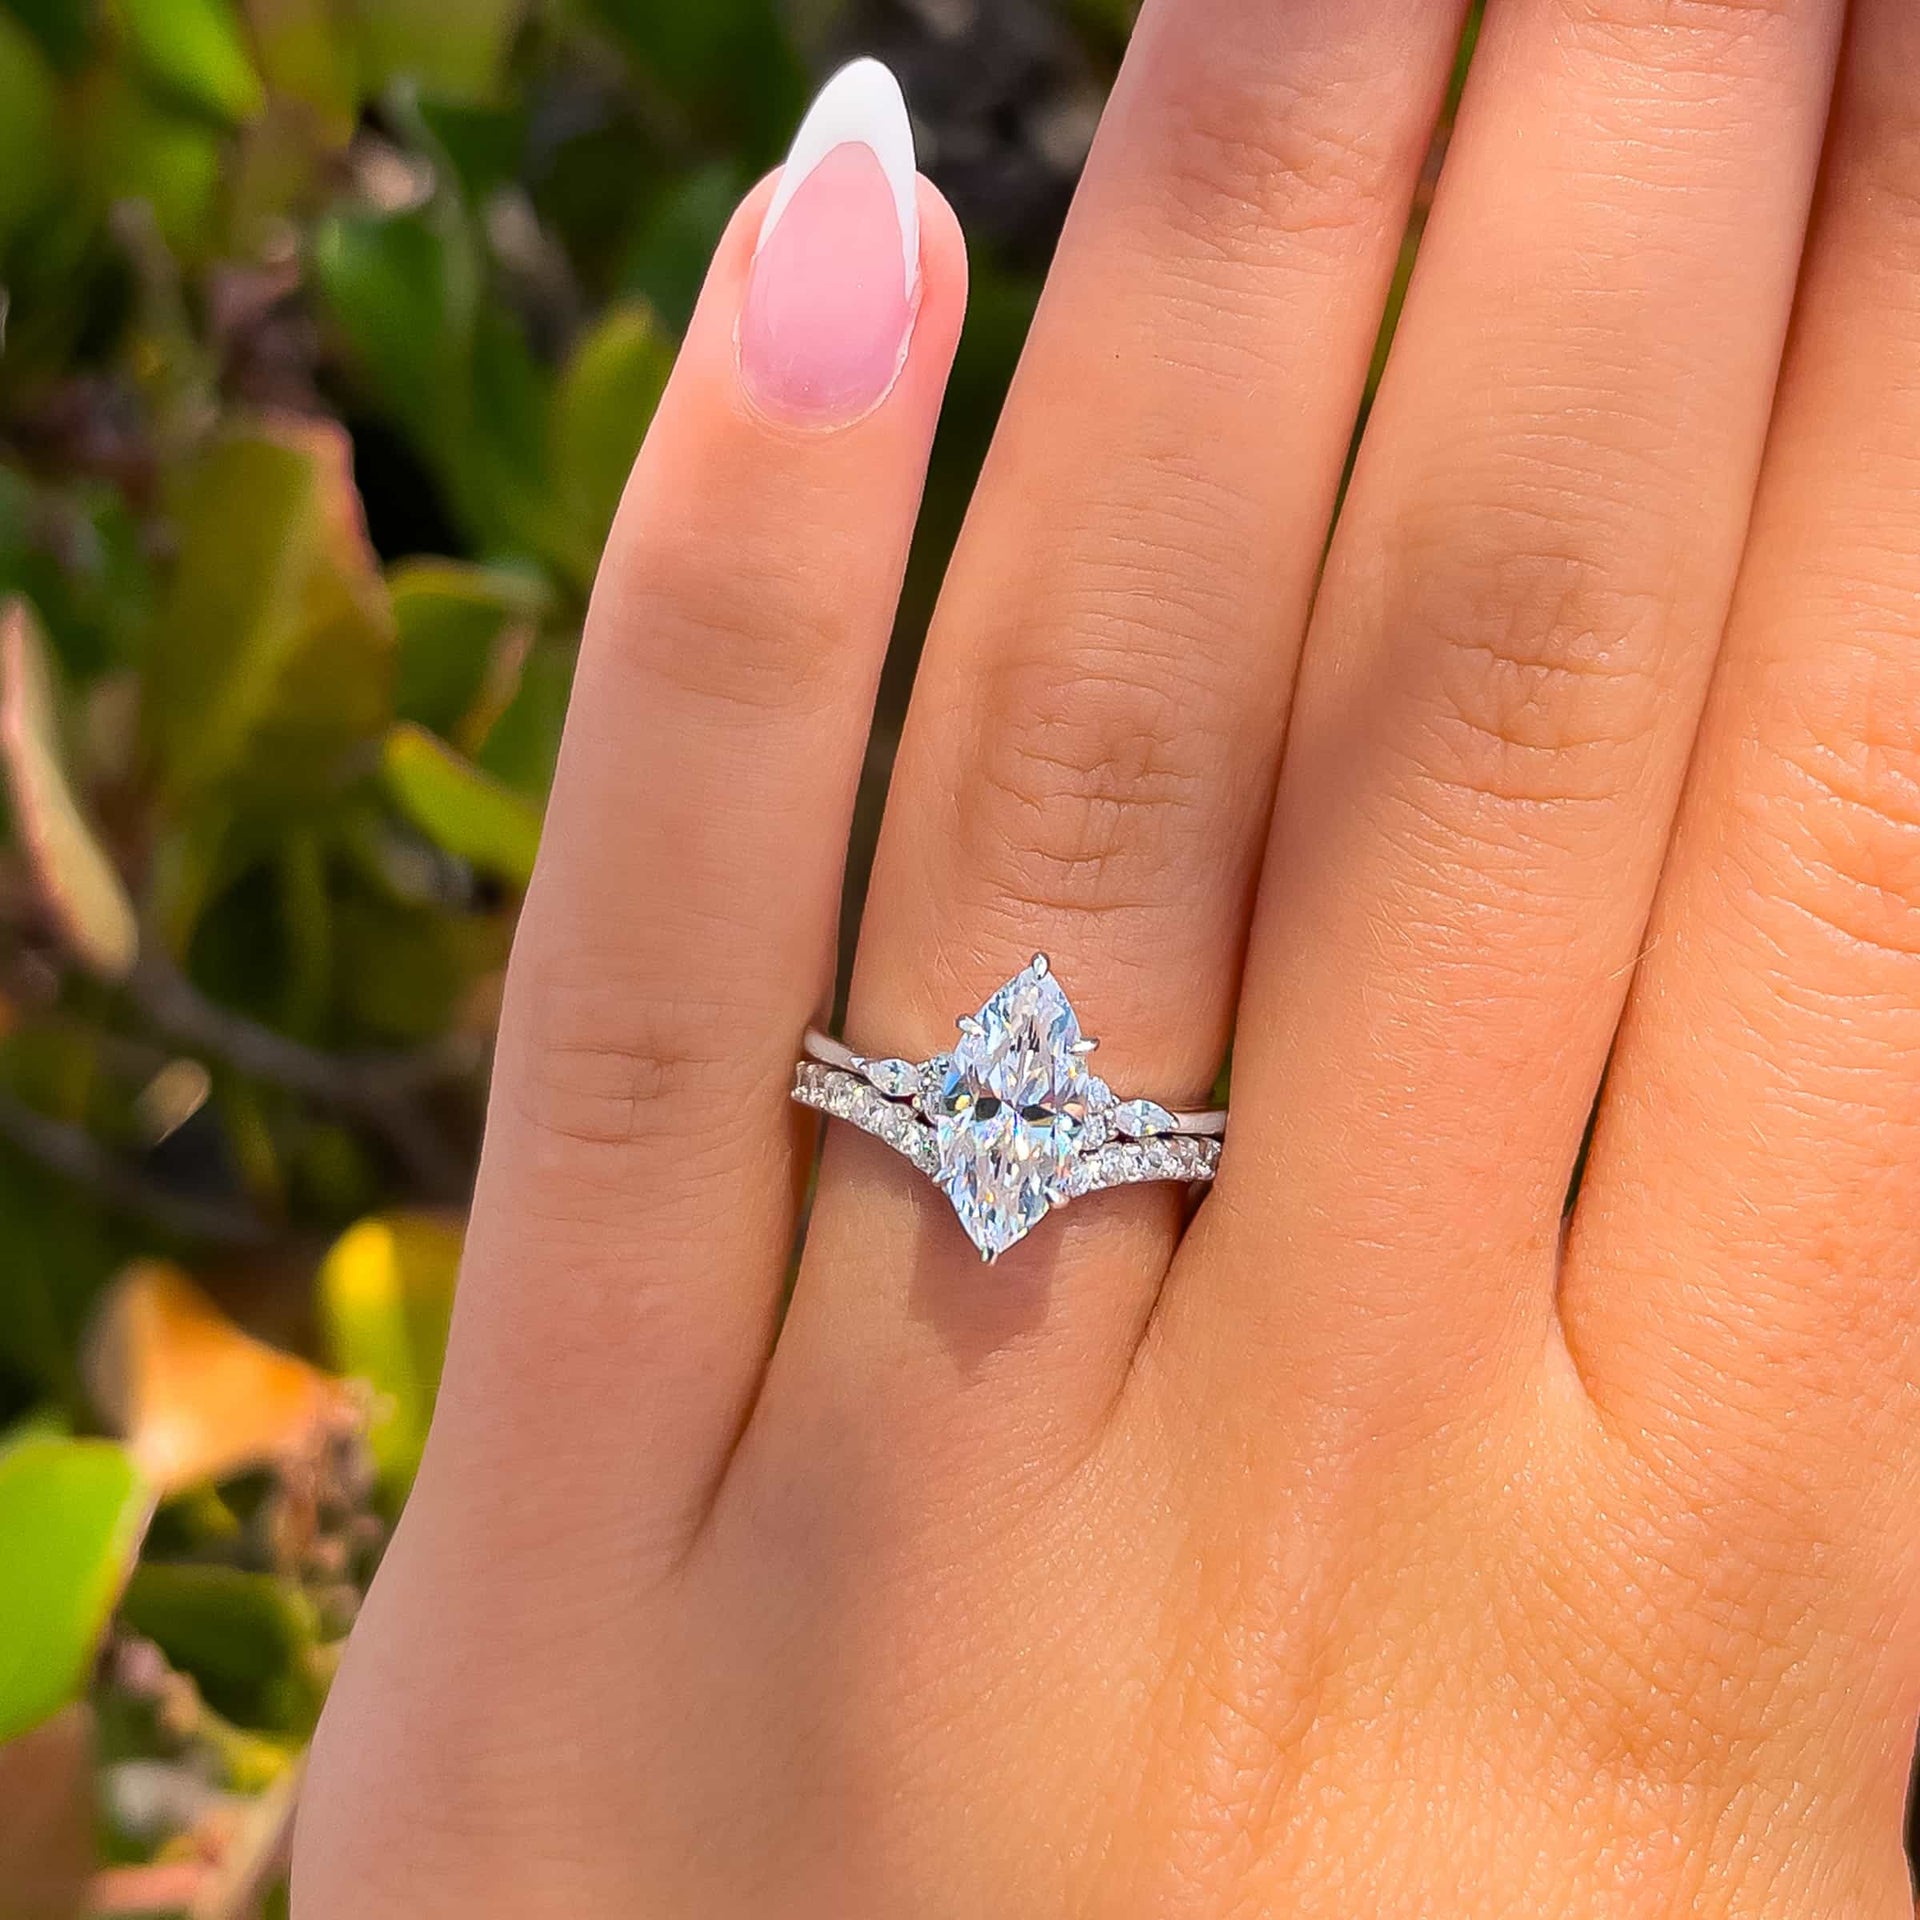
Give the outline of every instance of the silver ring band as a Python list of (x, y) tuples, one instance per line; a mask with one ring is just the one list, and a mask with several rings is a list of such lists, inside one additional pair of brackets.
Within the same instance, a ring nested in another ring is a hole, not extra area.
[(861, 1055), (816, 1029), (807, 1032), (792, 1091), (794, 1101), (851, 1124), (891, 1145), (945, 1192), (964, 1228), (989, 1264), (1053, 1209), (1104, 1188), (1145, 1181), (1209, 1182), (1218, 1168), (1227, 1117), (1225, 1110), (1178, 1111), (1144, 1099), (1120, 1099), (1086, 1064), (1097, 1042), (1081, 1037), (1078, 1022), (1044, 955), (1040, 955), (959, 1025), (961, 1037), (954, 1050), (921, 1062)]
[[(865, 1056), (858, 1055), (842, 1043), (818, 1029), (809, 1028), (804, 1038), (803, 1051), (807, 1060), (864, 1078), (866, 1068), (875, 1064)], [(1228, 1110), (1221, 1108), (1192, 1111), (1163, 1109), (1172, 1124), (1161, 1129), (1162, 1133), (1218, 1139), (1224, 1137)]]

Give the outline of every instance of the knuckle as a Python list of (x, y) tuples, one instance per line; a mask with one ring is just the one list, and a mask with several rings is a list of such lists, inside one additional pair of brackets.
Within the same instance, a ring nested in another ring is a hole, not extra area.
[(1433, 638), (1433, 680), (1416, 749), (1422, 772), (1440, 788), (1508, 807), (1614, 801), (1639, 773), (1659, 712), (1665, 616), (1661, 596), (1621, 581), (1605, 563), (1537, 541), (1509, 546), (1484, 562), (1457, 545), (1428, 579), (1423, 623)]
[(1770, 42), (1781, 28), (1814, 13), (1808, 0), (1563, 0), (1573, 30), (1610, 51), (1623, 52), (1641, 63), (1690, 71), (1709, 66), (1722, 73), (1729, 58), (1755, 43)]
[(1920, 674), (1901, 660), (1912, 651), (1913, 636), (1909, 632), (1878, 643), (1858, 635), (1848, 645), (1823, 647), (1797, 668), (1782, 705), (1787, 724), (1768, 744), (1781, 776), (1774, 804), (1785, 809), (1779, 830), (1793, 852), (1785, 882), (1787, 903), (1847, 945), (1909, 963), (1920, 958)]
[(617, 964), (599, 965), (586, 956), (576, 963), (548, 963), (519, 997), (511, 1055), (502, 1061), (502, 1076), (517, 1117), (535, 1136), (576, 1158), (609, 1149), (626, 1158), (632, 1149), (673, 1140), (678, 1154), (710, 1139), (740, 1101), (739, 1063), (727, 1054), (727, 1013), (717, 1005), (631, 993)]
[(1368, 107), (1368, 81), (1345, 62), (1293, 62), (1291, 72), (1276, 73), (1273, 62), (1229, 60), (1245, 51), (1228, 46), (1177, 90), (1166, 121), (1162, 176), (1175, 219), (1204, 243), (1233, 256), (1267, 251), (1275, 238), (1338, 237), (1380, 216), (1395, 179), (1399, 140)]
[(1216, 729), (1187, 709), (1167, 663), (1147, 649), (1083, 639), (1063, 658), (1056, 649), (1027, 655), (997, 678), (970, 768), (965, 826), (967, 863), (1018, 908), (1044, 917), (1113, 918), (1156, 905), (1166, 893), (1166, 874), (1181, 870), (1183, 848), (1207, 832), (1221, 743)]
[[(848, 646), (830, 612), (839, 597), (830, 583), (798, 577), (790, 559), (768, 572), (746, 562), (719, 568), (669, 562), (649, 569), (645, 584), (628, 585), (608, 613), (620, 653), (660, 691), (699, 705), (739, 710), (749, 717), (816, 709), (832, 702), (845, 682), (844, 664), (860, 650)], [(769, 579), (783, 583), (777, 598), (768, 594)]]

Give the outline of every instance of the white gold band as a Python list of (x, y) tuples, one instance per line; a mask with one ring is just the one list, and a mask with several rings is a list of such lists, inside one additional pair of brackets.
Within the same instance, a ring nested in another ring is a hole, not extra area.
[[(885, 1097), (856, 1073), (807, 1059), (797, 1065), (793, 1101), (849, 1123), (892, 1146), (931, 1179), (939, 1178), (939, 1156), (934, 1129), (907, 1103)], [(1212, 1179), (1219, 1163), (1220, 1140), (1186, 1132), (1139, 1141), (1111, 1140), (1080, 1157), (1065, 1178), (1063, 1199), (1125, 1184), (1156, 1181), (1204, 1182)]]
[[(841, 1042), (815, 1028), (809, 1028), (804, 1038), (803, 1053), (808, 1060), (862, 1077), (875, 1062), (870, 1058), (855, 1053)], [(1221, 1108), (1202, 1110), (1164, 1109), (1173, 1124), (1160, 1130), (1164, 1133), (1219, 1139), (1224, 1136), (1228, 1110)]]

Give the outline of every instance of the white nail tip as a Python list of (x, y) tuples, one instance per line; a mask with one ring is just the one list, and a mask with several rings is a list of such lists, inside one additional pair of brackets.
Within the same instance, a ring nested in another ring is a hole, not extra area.
[(757, 245), (763, 245), (801, 185), (828, 155), (846, 143), (864, 143), (873, 152), (892, 191), (903, 245), (904, 288), (910, 298), (916, 290), (919, 276), (919, 243), (916, 172), (913, 136), (903, 94), (892, 70), (875, 58), (859, 58), (839, 69), (820, 90), (797, 132), (764, 218)]

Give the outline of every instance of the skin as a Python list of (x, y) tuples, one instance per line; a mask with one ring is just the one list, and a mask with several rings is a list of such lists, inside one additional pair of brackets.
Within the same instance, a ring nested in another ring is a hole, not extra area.
[[(964, 299), (960, 237), (923, 185), (922, 306), (900, 383), (857, 424), (784, 426), (744, 399), (732, 343), (766, 187), (730, 229), (605, 557), (544, 847), (516, 951), (454, 1340), (426, 1468), (351, 1647), (315, 1747), (296, 1849), (296, 1920), (594, 1916), (1910, 1915), (1900, 1822), (1920, 1700), (1920, 1206), (1920, 11), (1897, 1), (1493, 0), (1415, 282), (1323, 571), (1349, 428), (1459, 16), (1440, 0), (1150, 0), (1068, 230), (923, 660), (862, 931), (847, 1032), (918, 1057), (1037, 947), (1052, 955), (1117, 1086), (1195, 1105), (1234, 1031), (1233, 1131), (1218, 1186), (1187, 1227), (1172, 1189), (1133, 1189), (1075, 1205), (983, 1274), (938, 1194), (874, 1141), (834, 1131), (791, 1304), (782, 1292), (813, 1135), (785, 1097), (798, 1036), (826, 996), (851, 801), (930, 435)], [(1598, 1101), (1578, 1203), (1563, 1206)]]

